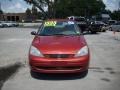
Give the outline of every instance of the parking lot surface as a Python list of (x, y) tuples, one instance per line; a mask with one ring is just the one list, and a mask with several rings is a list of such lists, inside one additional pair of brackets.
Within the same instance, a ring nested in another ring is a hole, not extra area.
[(32, 40), (34, 36), (31, 36), (30, 33), (31, 31), (35, 31), (38, 29), (28, 28), (0, 28), (0, 67), (7, 67), (13, 65), (17, 63), (21, 64), (20, 68), (6, 80), (3, 85), (2, 90), (119, 90), (120, 86), (120, 33), (118, 32), (117, 32), (115, 37), (113, 33), (114, 32), (109, 31), (95, 34), (85, 34), (85, 37), (87, 41), (89, 48), (90, 48), (91, 58), (90, 64), (89, 71), (86, 77), (79, 77), (81, 76), (75, 74), (71, 75), (66, 74), (62, 75), (50, 75), (40, 74), (36, 77), (33, 76), (29, 69), (28, 60), (28, 51)]

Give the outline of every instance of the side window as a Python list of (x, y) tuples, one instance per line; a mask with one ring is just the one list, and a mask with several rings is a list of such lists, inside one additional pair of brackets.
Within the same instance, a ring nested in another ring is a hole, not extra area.
[(112, 24), (115, 25), (120, 25), (120, 23), (114, 23), (116, 24)]
[(118, 25), (120, 25), (120, 22), (118, 22)]
[[(81, 33), (81, 28), (77, 24), (74, 25), (75, 26), (75, 28), (78, 34), (80, 34)], [(79, 32), (79, 33), (78, 32)]]

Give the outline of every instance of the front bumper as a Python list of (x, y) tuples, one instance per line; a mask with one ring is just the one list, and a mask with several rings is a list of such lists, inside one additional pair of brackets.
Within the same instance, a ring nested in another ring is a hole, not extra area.
[(86, 56), (77, 58), (71, 58), (65, 59), (67, 58), (63, 59), (53, 59), (41, 58), (33, 56), (29, 56), (29, 62), (31, 70), (36, 72), (47, 73), (73, 73), (82, 72), (88, 70), (89, 64), (89, 55)]

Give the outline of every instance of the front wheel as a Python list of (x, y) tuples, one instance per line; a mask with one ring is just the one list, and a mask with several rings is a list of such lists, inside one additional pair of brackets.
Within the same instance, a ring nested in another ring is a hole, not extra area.
[(81, 78), (83, 78), (87, 76), (88, 72), (88, 70), (84, 71), (79, 73), (79, 74)]
[(96, 34), (96, 31), (91, 31), (92, 34)]
[(110, 26), (109, 31), (113, 31), (111, 27)]

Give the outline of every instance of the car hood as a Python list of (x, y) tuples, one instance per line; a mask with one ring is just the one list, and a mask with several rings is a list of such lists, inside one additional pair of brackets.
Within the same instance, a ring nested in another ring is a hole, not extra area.
[(32, 44), (34, 46), (38, 49), (44, 54), (74, 54), (84, 46), (86, 45), (86, 43), (83, 35), (79, 36), (36, 36), (33, 41)]

